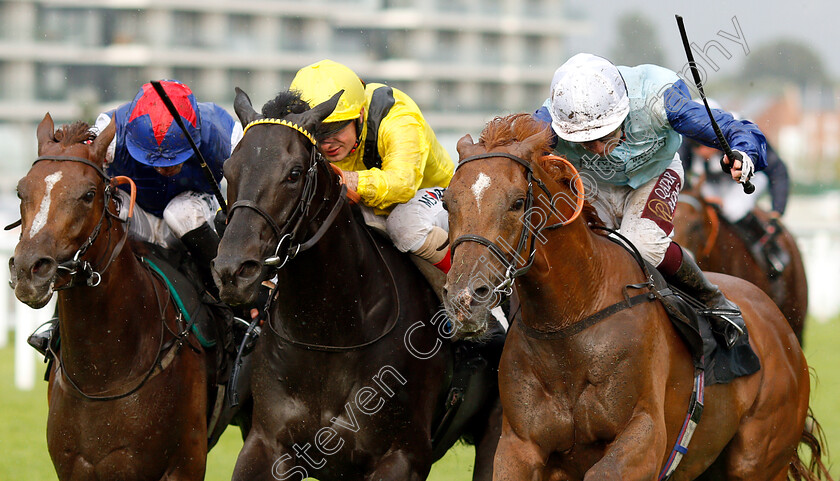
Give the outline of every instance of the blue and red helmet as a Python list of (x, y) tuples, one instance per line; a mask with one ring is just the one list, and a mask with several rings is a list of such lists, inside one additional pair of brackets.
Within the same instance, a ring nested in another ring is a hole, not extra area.
[[(126, 146), (131, 156), (139, 162), (154, 167), (167, 167), (180, 164), (192, 156), (193, 151), (184, 133), (177, 124), (151, 84), (147, 83), (143, 85), (130, 105), (128, 122), (126, 126)], [(197, 103), (191, 89), (183, 83), (173, 80), (164, 80), (161, 84), (179, 113), (190, 136), (198, 147), (200, 141), (200, 121)]]

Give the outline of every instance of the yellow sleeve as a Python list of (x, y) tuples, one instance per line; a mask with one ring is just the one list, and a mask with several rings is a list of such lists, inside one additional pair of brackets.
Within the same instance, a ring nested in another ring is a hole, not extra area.
[(388, 209), (396, 204), (405, 203), (413, 197), (421, 184), (430, 149), (429, 143), (425, 136), (423, 123), (409, 112), (394, 112), (400, 106), (395, 106), (382, 122), (379, 130), (377, 143), (382, 160), (382, 167), (359, 171), (358, 192), (366, 205), (383, 210)]

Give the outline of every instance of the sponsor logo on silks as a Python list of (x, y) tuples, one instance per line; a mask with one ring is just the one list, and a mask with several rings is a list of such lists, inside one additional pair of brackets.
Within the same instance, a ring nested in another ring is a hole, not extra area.
[(444, 193), (445, 189), (441, 188), (434, 188), (425, 190), (422, 196), (418, 200), (419, 202), (428, 207), (432, 207), (440, 202)]
[(673, 229), (673, 216), (678, 200), (681, 187), (681, 182), (679, 177), (675, 171), (668, 169), (661, 174), (656, 183), (648, 198), (643, 212), (641, 217), (652, 220), (668, 235)]

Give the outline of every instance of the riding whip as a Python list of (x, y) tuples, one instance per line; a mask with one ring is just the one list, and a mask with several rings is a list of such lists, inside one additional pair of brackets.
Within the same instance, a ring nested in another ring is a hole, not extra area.
[[(696, 86), (710, 119), (711, 124), (717, 138), (717, 140), (726, 157), (733, 160), (743, 160), (741, 154), (737, 152), (733, 152), (723, 135), (712, 113), (704, 92), (698, 69), (692, 53), (684, 25), (683, 18), (679, 15), (675, 15), (690, 68), (692, 72)], [(754, 192), (755, 188), (753, 184), (748, 180), (742, 183), (743, 189), (746, 194), (750, 194)], [(731, 167), (721, 159), (721, 167), (725, 173), (730, 173)]]
[(200, 151), (184, 125), (179, 113), (161, 84), (159, 80), (150, 82), (159, 96), (177, 124), (184, 134), (192, 149), (196, 155), (206, 179), (212, 185), (213, 193), (220, 205), (223, 212), (227, 215), (227, 207), (226, 202), (220, 190), (213, 174)]

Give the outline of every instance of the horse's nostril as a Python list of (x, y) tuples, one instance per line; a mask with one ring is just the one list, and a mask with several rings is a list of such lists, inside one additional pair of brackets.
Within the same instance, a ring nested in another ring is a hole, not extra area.
[(474, 289), (474, 302), (486, 302), (489, 298), (491, 291), (488, 286), (481, 286)]
[(51, 277), (55, 269), (56, 265), (55, 261), (49, 258), (41, 258), (36, 261), (31, 268), (31, 272), (34, 277)]
[(253, 261), (247, 261), (242, 263), (240, 267), (236, 272), (236, 276), (242, 278), (251, 278), (259, 275), (262, 268), (259, 262)]

